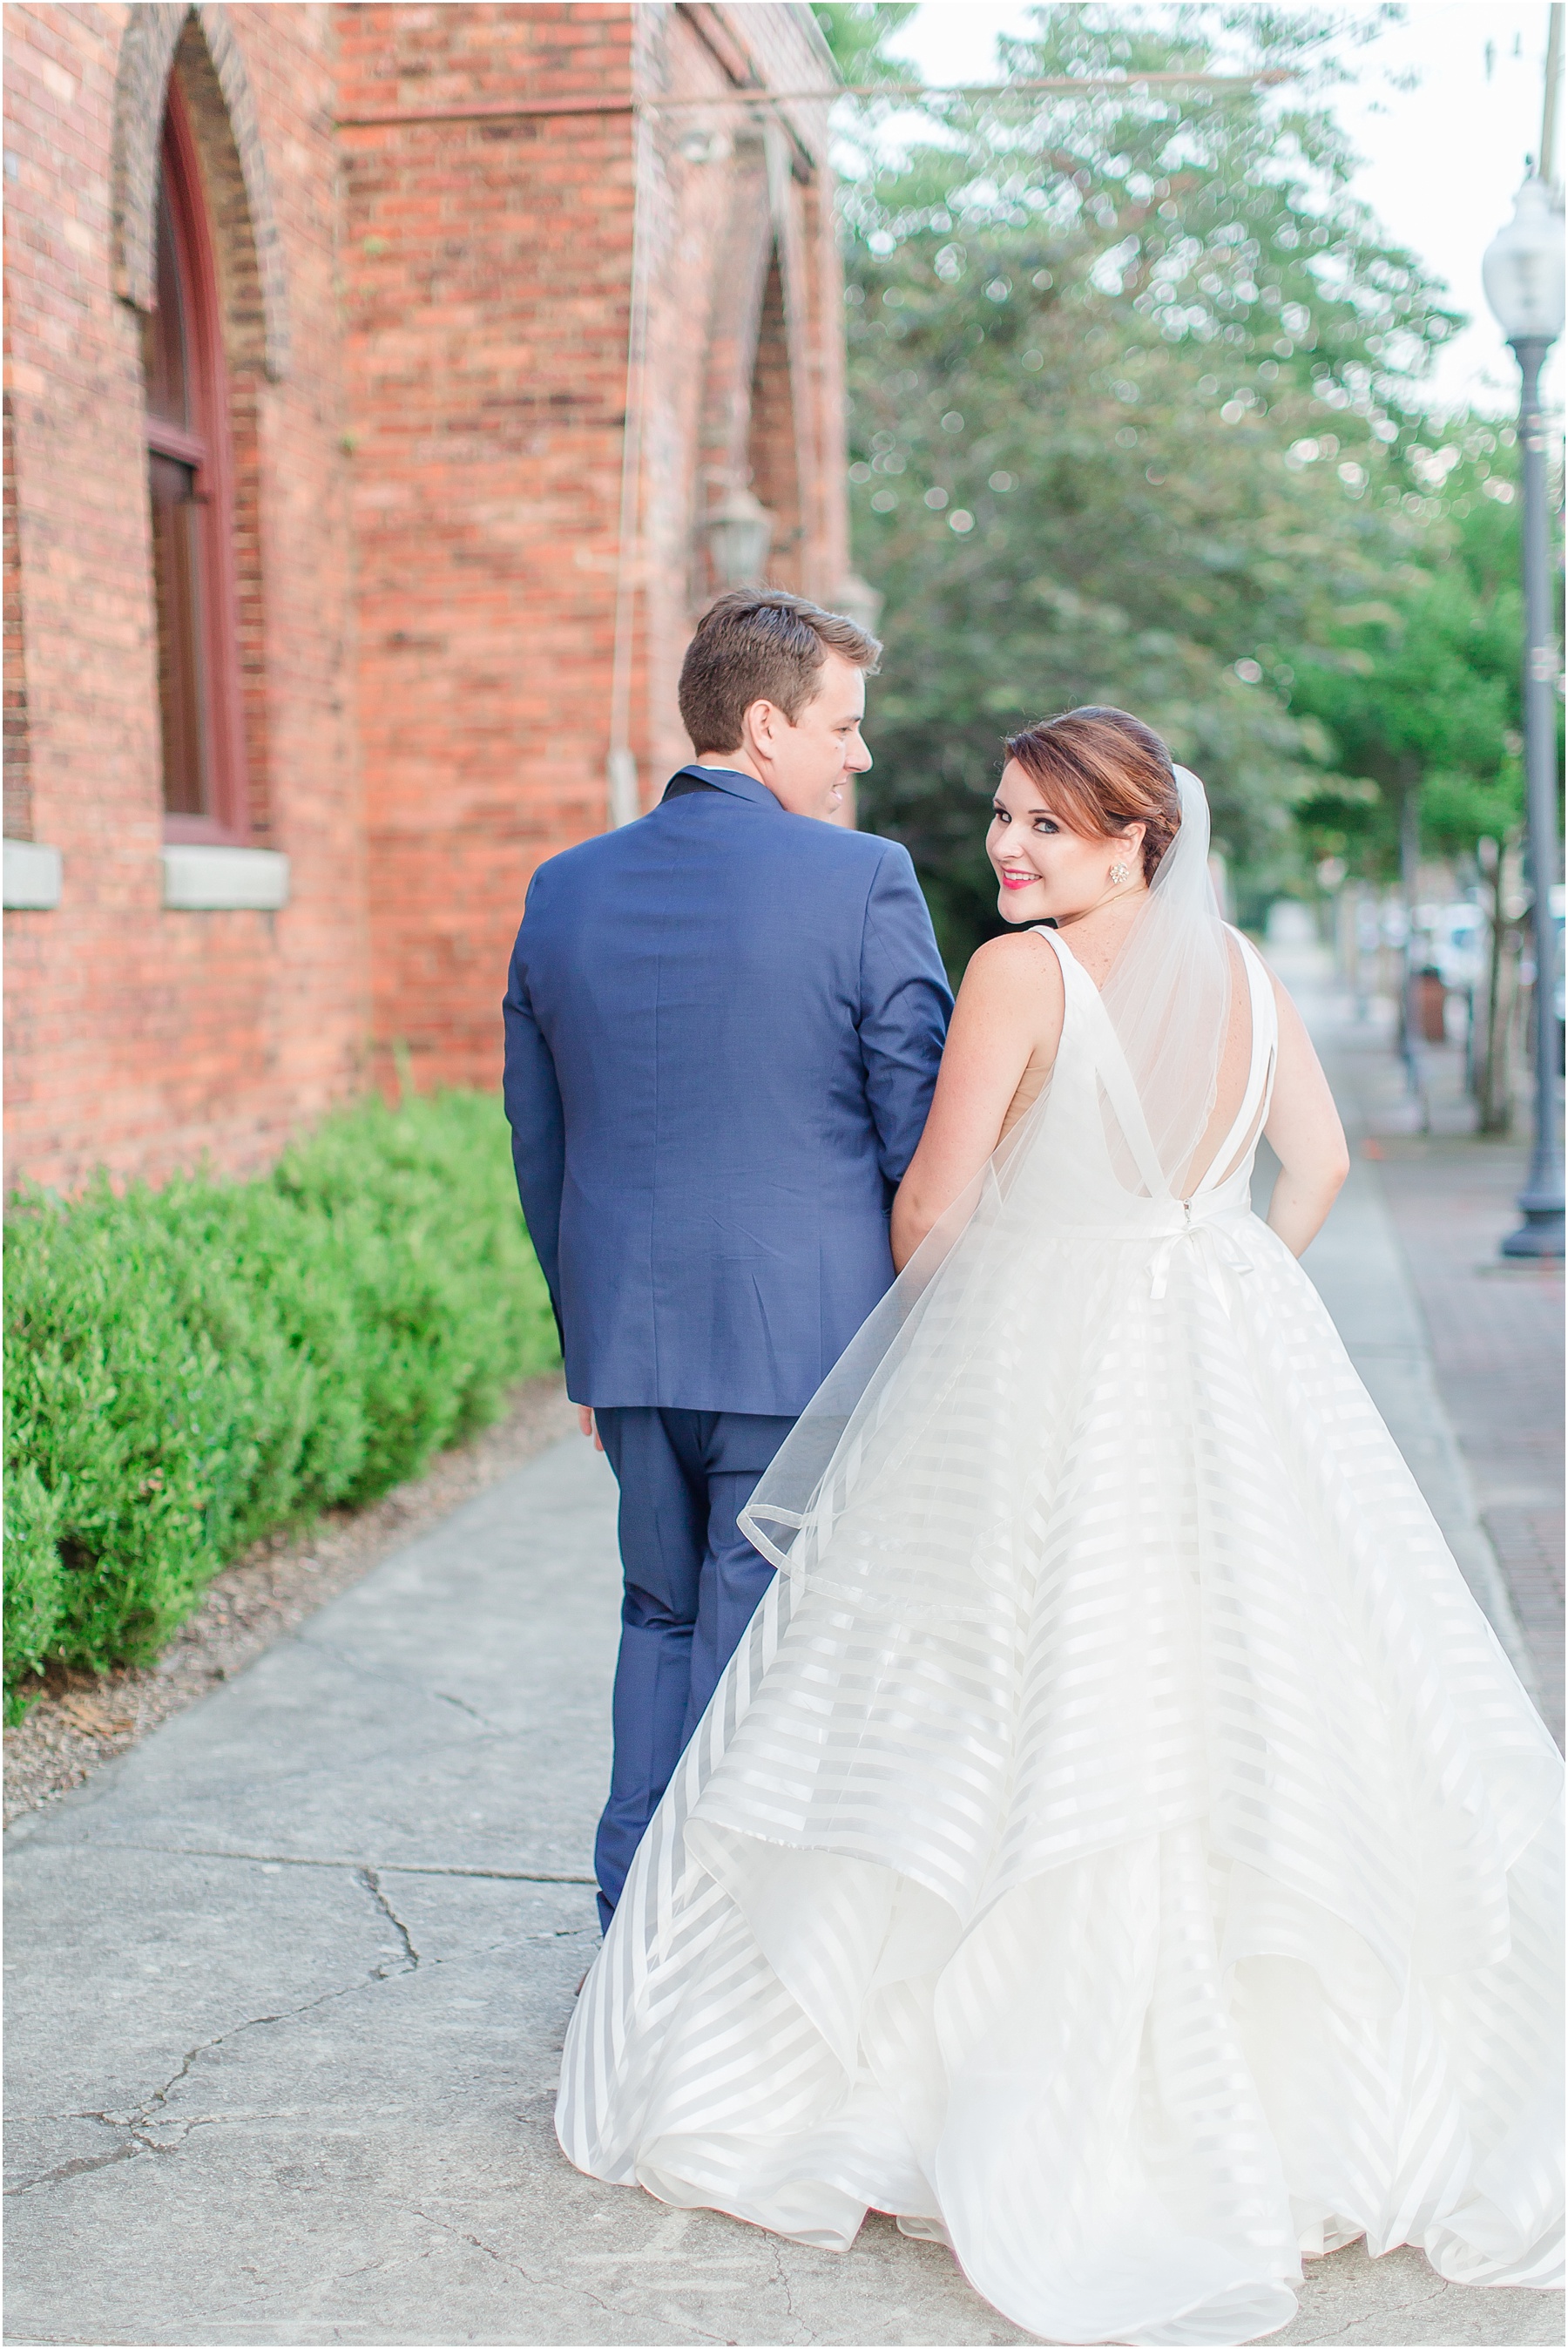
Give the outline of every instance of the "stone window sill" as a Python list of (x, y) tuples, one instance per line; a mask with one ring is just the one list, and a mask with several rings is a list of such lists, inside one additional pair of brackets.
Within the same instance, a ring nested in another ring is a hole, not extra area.
[(214, 845), (167, 843), (162, 851), (164, 877), (163, 902), (166, 908), (175, 910), (279, 910), (289, 902), (290, 865), (287, 855), (272, 851)]
[(61, 898), (63, 863), (60, 850), (36, 843), (6, 838), (4, 842), (4, 905), (6, 909), (51, 910), (58, 906)]

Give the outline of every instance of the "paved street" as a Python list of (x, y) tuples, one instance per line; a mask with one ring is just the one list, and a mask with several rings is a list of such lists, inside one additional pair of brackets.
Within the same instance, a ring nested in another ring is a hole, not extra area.
[[(573, 1990), (595, 1941), (587, 1853), (606, 1768), (605, 1712), (617, 1615), (612, 1485), (603, 1461), (574, 1441), (520, 1470), (377, 1569), (229, 1684), (7, 1839), (11, 2176), (7, 2337), (42, 2344), (375, 2344), (992, 2343), (1023, 2338), (968, 2291), (945, 2253), (872, 2220), (847, 2258), (799, 2250), (714, 2215), (684, 2215), (579, 2177), (557, 2155), (551, 2126), (556, 2062)], [(1308, 1261), (1485, 1606), (1525, 1671), (1544, 1680), (1549, 1634), (1534, 1583), (1507, 1579), (1531, 1554), (1506, 1513), (1534, 1511), (1541, 1451), (1529, 1370), (1503, 1401), (1467, 1401), (1478, 1368), (1533, 1345), (1535, 1290), (1473, 1277), (1501, 1304), (1480, 1333), (1456, 1305), (1486, 1252), (1490, 1191), (1463, 1192), (1458, 1242), (1437, 1158), (1397, 1155), (1359, 1153), (1341, 1211)], [(1301, 2315), (1276, 2341), (1431, 2344), (1561, 2341), (1559, 2297), (1444, 2286), (1413, 2252), (1370, 2263), (1357, 2246), (1311, 2268)], [(1312, 1005), (1363, 1140), (1378, 1136), (1363, 1098), (1387, 1081), (1376, 1037), (1345, 1039), (1330, 992)], [(1458, 1317), (1434, 1358), (1428, 1330)]]

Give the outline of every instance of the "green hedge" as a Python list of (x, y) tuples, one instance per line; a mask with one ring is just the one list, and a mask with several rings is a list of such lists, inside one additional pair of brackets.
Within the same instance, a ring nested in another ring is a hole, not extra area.
[(236, 1184), (199, 1176), (116, 1194), (104, 1180), (69, 1205), (23, 1193), (6, 1219), (5, 1668), (8, 1718), (19, 1709), (14, 1685), (52, 1659), (93, 1670), (152, 1658), (195, 1606), (211, 1576), (260, 1536), (336, 1505), (362, 1505), (418, 1471), (432, 1454), (495, 1418), (510, 1384), (560, 1360), (549, 1299), (520, 1216), (502, 1116), (493, 1096), (452, 1092), (390, 1109), (377, 1102), (334, 1118), (262, 1179)]

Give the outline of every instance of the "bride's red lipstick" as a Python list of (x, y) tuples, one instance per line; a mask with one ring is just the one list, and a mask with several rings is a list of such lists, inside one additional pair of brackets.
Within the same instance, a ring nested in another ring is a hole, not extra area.
[(1037, 874), (1031, 873), (1019, 876), (1015, 876), (1004, 872), (1000, 875), (1001, 885), (1004, 888), (1015, 891), (1035, 885), (1039, 878)]

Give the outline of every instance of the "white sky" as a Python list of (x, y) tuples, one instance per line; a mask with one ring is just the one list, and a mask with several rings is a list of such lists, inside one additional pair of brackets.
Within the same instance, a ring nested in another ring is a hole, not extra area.
[[(1439, 407), (1470, 403), (1495, 414), (1511, 410), (1517, 400), (1517, 371), (1481, 293), (1480, 259), (1492, 233), (1510, 218), (1527, 155), (1536, 153), (1540, 134), (1547, 16), (1546, 0), (1410, 0), (1403, 19), (1350, 58), (1358, 79), (1332, 96), (1335, 109), (1365, 161), (1354, 185), (1392, 236), (1425, 263), (1472, 323), (1441, 352), (1428, 397)], [(1031, 8), (985, 0), (925, 0), (892, 47), (915, 62), (926, 80), (984, 80), (995, 75), (996, 36), (1028, 32)], [(1553, 356), (1548, 385), (1561, 398), (1562, 345)], [(1418, 86), (1406, 91), (1395, 83), (1413, 73)]]

